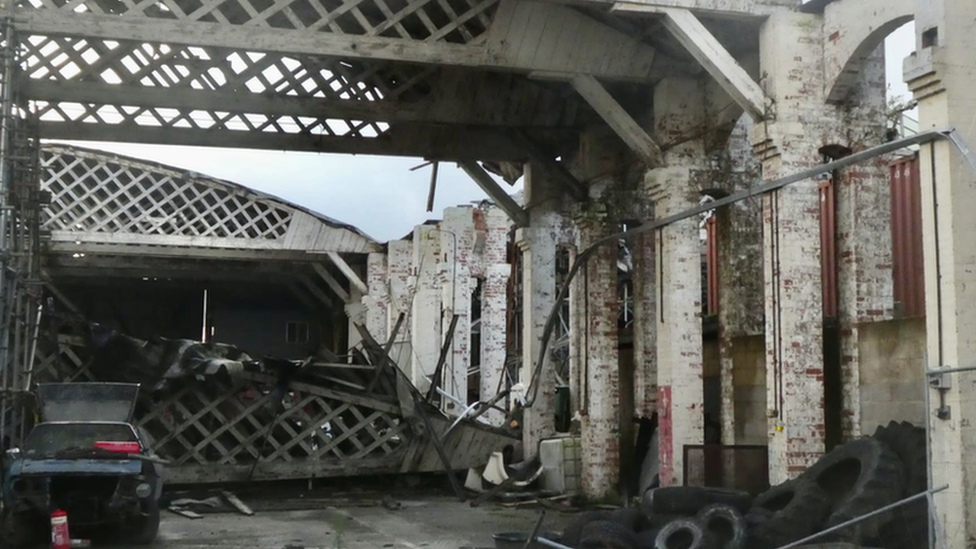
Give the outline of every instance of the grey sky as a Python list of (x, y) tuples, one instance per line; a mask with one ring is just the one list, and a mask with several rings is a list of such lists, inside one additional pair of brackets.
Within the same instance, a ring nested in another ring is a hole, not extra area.
[[(381, 242), (402, 237), (416, 225), (428, 219), (439, 218), (444, 207), (485, 199), (483, 192), (461, 171), (452, 164), (441, 165), (434, 211), (428, 214), (425, 210), (430, 171), (429, 166), (411, 173), (410, 168), (423, 162), (419, 159), (206, 148), (87, 142), (80, 145), (156, 161), (239, 183), (298, 203), (329, 216), (354, 225)], [(909, 24), (894, 33), (887, 42), (887, 72), (890, 95), (907, 98), (908, 92), (901, 79), (902, 60), (914, 50), (914, 25)], [(508, 189), (513, 193), (520, 188), (519, 184)]]

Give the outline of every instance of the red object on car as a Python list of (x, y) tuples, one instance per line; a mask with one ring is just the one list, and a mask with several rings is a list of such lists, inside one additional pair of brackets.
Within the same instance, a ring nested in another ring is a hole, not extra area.
[(99, 441), (94, 443), (94, 448), (116, 453), (135, 454), (139, 453), (140, 447), (138, 442), (125, 442), (103, 441)]
[(66, 513), (58, 508), (51, 515), (51, 549), (70, 549), (70, 538), (68, 526), (68, 521)]

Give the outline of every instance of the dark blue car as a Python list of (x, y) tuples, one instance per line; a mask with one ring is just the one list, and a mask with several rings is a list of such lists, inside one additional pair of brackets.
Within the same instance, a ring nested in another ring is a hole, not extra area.
[(68, 514), (69, 526), (73, 531), (114, 526), (132, 543), (149, 544), (156, 538), (159, 522), (159, 499), (162, 487), (162, 461), (151, 454), (147, 442), (131, 422), (139, 385), (102, 383), (43, 384), (37, 389), (42, 422), (32, 430), (22, 448), (8, 450), (5, 456), (2, 490), (3, 510), (0, 520), (0, 532), (7, 546), (25, 546), (41, 539), (49, 531), (48, 520), (51, 512), (59, 508)]

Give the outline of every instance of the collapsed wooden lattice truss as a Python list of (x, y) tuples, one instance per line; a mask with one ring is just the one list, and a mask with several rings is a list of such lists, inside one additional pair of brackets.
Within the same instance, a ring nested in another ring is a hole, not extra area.
[[(304, 478), (312, 476), (351, 476), (360, 474), (435, 471), (443, 469), (428, 435), (408, 418), (415, 413), (402, 410), (394, 386), (395, 375), (387, 369), (377, 376), (373, 367), (367, 364), (332, 370), (325, 377), (307, 376), (289, 382), (280, 403), (274, 389), (279, 380), (269, 374), (247, 373), (229, 379), (209, 378), (205, 381), (188, 378), (172, 385), (174, 389), (156, 401), (145, 386), (137, 409), (136, 423), (150, 438), (153, 451), (171, 462), (170, 475), (173, 482), (198, 483), (263, 479)], [(80, 338), (61, 334), (56, 345), (46, 340), (33, 373), (38, 383), (66, 381), (103, 381), (105, 376), (126, 376), (124, 372), (111, 373), (97, 368), (97, 359)], [(509, 436), (466, 423), (451, 430), (447, 418), (431, 411), (432, 432), (442, 443), (456, 469), (482, 464), (490, 453), (511, 442)], [(351, 390), (342, 383), (368, 385), (374, 377), (381, 381), (368, 391)]]

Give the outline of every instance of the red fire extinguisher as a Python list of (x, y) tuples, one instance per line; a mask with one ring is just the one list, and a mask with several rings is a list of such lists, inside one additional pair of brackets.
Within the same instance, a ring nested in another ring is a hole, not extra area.
[(51, 534), (52, 536), (51, 549), (70, 549), (70, 540), (67, 514), (63, 511), (59, 509), (51, 513)]

